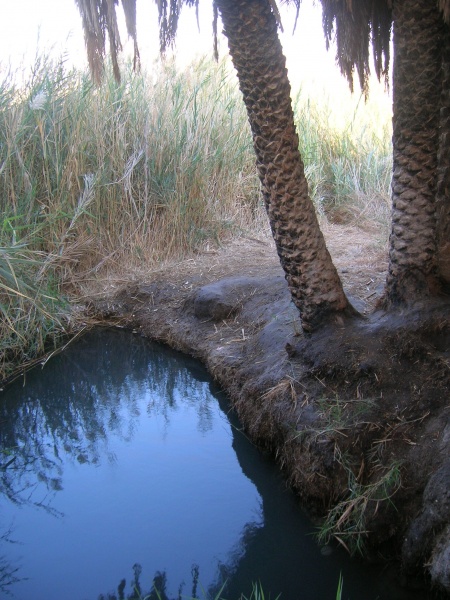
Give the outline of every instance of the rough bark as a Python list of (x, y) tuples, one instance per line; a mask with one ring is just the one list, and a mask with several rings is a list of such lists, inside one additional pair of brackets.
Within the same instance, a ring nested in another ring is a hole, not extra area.
[(446, 24), (443, 31), (442, 50), (442, 85), (440, 119), (440, 130), (438, 164), (438, 178), (436, 202), (437, 228), (437, 261), (438, 275), (445, 286), (450, 286), (450, 28)]
[(276, 18), (272, 12), (269, 0), (218, 0), (217, 5), (220, 12), (232, 59), (237, 72), (252, 132), (259, 176), (263, 195), (278, 253), (295, 304), (301, 313), (303, 327), (307, 332), (317, 328), (326, 317), (333, 313), (351, 313), (352, 309), (344, 293), (340, 279), (329, 254), (309, 194), (302, 161), (298, 147), (298, 138), (295, 127), (285, 60), (278, 36)]
[(436, 292), (439, 288), (436, 260), (436, 184), (440, 95), (441, 89), (441, 36), (443, 22), (434, 0), (395, 0), (393, 6), (394, 34), (393, 107), (393, 140), (392, 225), (390, 241), (389, 266), (386, 290), (386, 302), (388, 306), (413, 302)]

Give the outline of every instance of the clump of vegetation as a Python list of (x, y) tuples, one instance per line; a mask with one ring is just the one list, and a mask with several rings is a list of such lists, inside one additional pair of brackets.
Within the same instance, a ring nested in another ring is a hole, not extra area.
[(396, 461), (386, 468), (380, 467), (381, 471), (372, 482), (364, 484), (361, 480), (361, 473), (355, 474), (345, 456), (341, 454), (338, 460), (347, 472), (348, 478), (348, 493), (346, 498), (337, 503), (328, 513), (318, 533), (318, 541), (322, 544), (328, 544), (333, 537), (351, 554), (358, 554), (363, 555), (368, 534), (366, 523), (369, 510), (378, 510), (379, 504), (387, 502), (392, 503), (392, 498), (401, 486), (401, 478), (400, 463)]
[(31, 251), (22, 245), (15, 245), (7, 248), (0, 247), (0, 373), (3, 379), (14, 373), (18, 365), (27, 365), (56, 345), (68, 327), (69, 320), (67, 306), (61, 295), (51, 289), (52, 277), (48, 274), (44, 278), (42, 270), (44, 264), (42, 253)]
[[(363, 95), (347, 97), (340, 102), (332, 99), (323, 94), (315, 98), (305, 97), (300, 90), (294, 101), (296, 124), (300, 140), (300, 149), (305, 165), (305, 169), (316, 210), (334, 222), (365, 221), (374, 221), (384, 226), (387, 232), (390, 215), (390, 183), (392, 172), (391, 115), (388, 110), (380, 111), (380, 97), (363, 99)], [(376, 97), (379, 89), (374, 83)]]
[(250, 225), (259, 199), (246, 121), (234, 83), (223, 64), (217, 66), (201, 62), (180, 73), (172, 63), (157, 64), (152, 74), (133, 75), (130, 68), (120, 85), (110, 75), (99, 88), (93, 87), (88, 74), (65, 70), (61, 64), (42, 59), (36, 65), (31, 80), (20, 89), (2, 88), (1, 119), (2, 210), (20, 234), (31, 236), (37, 249), (64, 257), (65, 280), (83, 269), (97, 268), (101, 260), (118, 261), (124, 253), (128, 262), (136, 263), (145, 259), (151, 263), (190, 252), (208, 239), (219, 242), (231, 229)]
[(220, 244), (226, 237), (255, 225), (260, 215), (259, 192), (241, 100), (224, 65), (197, 64), (179, 73), (173, 63), (159, 64), (152, 75), (133, 76), (130, 69), (120, 86), (110, 75), (99, 89), (92, 85), (89, 74), (66, 70), (63, 64), (39, 56), (28, 81), (20, 85), (8, 73), (0, 84), (0, 201), (2, 224), (0, 231), (0, 282), (2, 321), (2, 343), (0, 351), (0, 380), (9, 376), (17, 366), (40, 356), (69, 326), (61, 312), (64, 294), (72, 298), (83, 284), (113, 270), (154, 267), (164, 261), (183, 258), (206, 244)]
[(337, 393), (333, 396), (323, 396), (317, 400), (317, 413), (320, 419), (317, 423), (310, 427), (306, 427), (294, 432), (294, 439), (303, 440), (307, 435), (316, 440), (320, 437), (338, 434), (345, 437), (345, 430), (352, 429), (366, 422), (366, 418), (370, 415), (371, 411), (376, 407), (376, 399), (361, 397), (352, 400), (340, 398)]
[[(250, 132), (245, 110), (234, 74), (226, 60), (218, 64), (204, 59), (180, 71), (172, 61), (156, 62), (151, 71), (135, 74), (125, 65), (121, 84), (116, 83), (110, 69), (100, 87), (93, 86), (89, 73), (66, 69), (64, 63), (39, 55), (25, 83), (8, 71), (0, 82), (0, 289), (3, 320), (0, 356), (0, 380), (9, 376), (18, 365), (34, 360), (70, 329), (66, 299), (73, 299), (91, 282), (153, 268), (220, 244), (246, 231), (260, 234), (267, 231), (267, 220), (260, 196)], [(310, 183), (318, 210), (333, 219), (332, 202), (354, 207), (354, 197), (370, 194), (367, 170), (361, 170), (361, 163), (373, 161), (375, 172), (386, 159), (382, 145), (373, 149), (373, 156), (363, 158), (358, 153), (375, 135), (358, 126), (355, 112), (340, 132), (323, 118), (330, 109), (299, 94), (294, 104)], [(338, 183), (337, 171), (345, 172), (345, 186)], [(370, 205), (358, 210), (369, 219)], [(379, 181), (387, 183), (384, 174)]]
[(333, 539), (339, 542), (351, 555), (358, 554), (363, 555), (369, 531), (366, 524), (371, 515), (375, 514), (381, 506), (387, 503), (395, 508), (393, 498), (401, 486), (401, 462), (396, 461), (386, 464), (371, 451), (363, 458), (356, 459), (350, 448), (345, 450), (348, 431), (366, 425), (371, 425), (372, 419), (371, 414), (377, 405), (376, 399), (359, 397), (353, 400), (344, 400), (337, 395), (330, 397), (323, 397), (317, 400), (317, 412), (319, 419), (314, 425), (295, 432), (294, 439), (303, 440), (308, 437), (314, 440), (333, 440), (333, 459), (346, 476), (345, 494), (327, 513), (317, 533), (318, 542), (322, 545), (327, 545)]

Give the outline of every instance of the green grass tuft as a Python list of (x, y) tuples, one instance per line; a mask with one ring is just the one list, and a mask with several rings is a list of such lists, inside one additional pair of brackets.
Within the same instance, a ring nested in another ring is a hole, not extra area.
[(341, 455), (338, 460), (348, 473), (348, 494), (346, 498), (336, 504), (328, 513), (317, 535), (319, 543), (325, 545), (333, 538), (339, 542), (351, 555), (357, 554), (364, 555), (365, 543), (368, 533), (366, 525), (368, 511), (377, 511), (380, 505), (387, 502), (392, 503), (392, 498), (401, 486), (401, 463), (395, 462), (383, 469), (381, 474), (370, 482), (364, 485), (353, 471), (345, 457)]

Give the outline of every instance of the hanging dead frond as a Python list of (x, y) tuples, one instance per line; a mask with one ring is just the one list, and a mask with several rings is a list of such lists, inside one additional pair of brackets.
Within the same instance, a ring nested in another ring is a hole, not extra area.
[(134, 70), (140, 70), (140, 56), (137, 41), (137, 29), (136, 6), (136, 0), (122, 0), (122, 5), (124, 12), (128, 36), (133, 40), (134, 48), (133, 66)]
[[(390, 43), (392, 23), (391, 0), (321, 0), (323, 12), (323, 25), (327, 46), (335, 38), (337, 47), (337, 63), (353, 89), (353, 77), (356, 72), (362, 88), (366, 92), (370, 73), (370, 43), (372, 45), (376, 76), (387, 80), (390, 60)], [(96, 82), (100, 81), (103, 71), (106, 37), (109, 41), (111, 58), (116, 79), (120, 80), (118, 61), (118, 54), (122, 48), (117, 23), (116, 8), (120, 0), (75, 0), (81, 13), (90, 69)], [(195, 6), (198, 15), (199, 0), (155, 0), (158, 10), (160, 49), (162, 53), (173, 44), (177, 32), (180, 13), (183, 5)], [(122, 0), (128, 34), (132, 38), (134, 45), (134, 67), (139, 68), (139, 52), (137, 42), (136, 17), (136, 0)], [(217, 3), (213, 0), (213, 12), (214, 53), (217, 58), (217, 28), (218, 14)], [(440, 6), (446, 19), (450, 19), (450, 0), (438, 0)], [(267, 0), (280, 28), (281, 22), (276, 0)], [(297, 9), (296, 21), (301, 0), (280, 0), (281, 3), (294, 4)]]
[(195, 7), (198, 15), (198, 10), (199, 0), (155, 0), (156, 4), (158, 8), (160, 40), (160, 49), (161, 53), (164, 53), (166, 49), (172, 46), (176, 36), (181, 9), (184, 4)]
[(216, 0), (213, 0), (213, 41), (214, 47), (213, 45), (214, 53), (214, 58), (217, 62), (219, 57), (218, 52), (218, 17), (219, 15), (218, 8)]
[(370, 73), (370, 44), (372, 46), (375, 70), (378, 79), (384, 78), (387, 84), (390, 61), (390, 43), (392, 27), (391, 1), (387, 0), (359, 0), (355, 2), (348, 0), (321, 0), (323, 15), (322, 19), (324, 32), (328, 48), (332, 39), (336, 40), (337, 52), (336, 59), (341, 71), (348, 81), (352, 90), (354, 73), (357, 73), (362, 90), (367, 93), (368, 82)]
[[(90, 70), (96, 83), (100, 83), (103, 74), (106, 39), (108, 39), (111, 59), (115, 78), (120, 82), (120, 71), (118, 61), (118, 57), (122, 47), (117, 20), (116, 8), (119, 0), (75, 0), (81, 15)], [(136, 13), (136, 0), (122, 0), (128, 34), (134, 41), (134, 67), (139, 68), (139, 52), (137, 44)]]
[(99, 83), (103, 73), (103, 68), (105, 48), (105, 34), (104, 17), (102, 14), (99, 0), (75, 0), (81, 15), (89, 66), (92, 75), (95, 81)]
[(103, 0), (101, 4), (102, 4), (105, 16), (106, 24), (106, 28), (108, 35), (113, 70), (116, 81), (120, 82), (120, 71), (118, 63), (118, 55), (122, 48), (117, 22), (116, 10), (115, 8), (118, 0)]

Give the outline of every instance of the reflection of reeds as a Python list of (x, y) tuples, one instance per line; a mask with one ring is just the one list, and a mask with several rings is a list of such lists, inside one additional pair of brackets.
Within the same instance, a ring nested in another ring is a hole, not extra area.
[[(201, 588), (200, 596), (197, 590), (199, 584), (198, 577), (198, 567), (193, 564), (192, 571), (192, 591), (190, 596), (182, 594), (184, 583), (180, 584), (177, 598), (169, 597), (166, 590), (167, 584), (167, 575), (166, 571), (157, 571), (154, 576), (151, 589), (146, 593), (143, 590), (139, 579), (141, 571), (140, 565), (134, 565), (134, 579), (132, 582), (132, 594), (125, 597), (129, 600), (179, 600), (184, 597), (188, 600), (228, 600), (222, 595), (227, 585), (223, 584), (219, 591), (212, 596)], [(252, 589), (249, 596), (242, 593), (238, 597), (232, 600), (270, 600), (272, 596), (266, 595), (262, 586), (260, 583), (252, 583)], [(125, 598), (124, 592), (126, 584), (126, 580), (122, 579), (118, 587), (119, 596), (119, 600)], [(101, 594), (98, 600), (105, 600), (112, 597), (108, 593), (107, 597)], [(273, 598), (275, 600), (280, 600), (281, 594)], [(338, 590), (337, 600), (341, 598), (340, 591)]]
[[(100, 88), (94, 88), (87, 73), (66, 70), (62, 62), (53, 62), (46, 56), (37, 57), (29, 81), (20, 86), (9, 73), (0, 83), (0, 245), (10, 254), (10, 247), (27, 245), (21, 257), (31, 262), (19, 272), (37, 292), (7, 291), (8, 282), (2, 278), (2, 309), (6, 323), (19, 341), (41, 353), (45, 336), (50, 337), (52, 329), (37, 328), (32, 317), (27, 334), (15, 323), (18, 314), (4, 294), (25, 295), (30, 308), (22, 311), (21, 321), (39, 305), (52, 316), (58, 332), (62, 321), (53, 317), (57, 303), (37, 299), (42, 294), (56, 297), (63, 288), (72, 292), (90, 280), (135, 269), (149, 269), (166, 260), (182, 258), (201, 248), (217, 245), (244, 230), (266, 230), (247, 119), (236, 81), (226, 62), (218, 64), (203, 60), (179, 72), (170, 61), (155, 65), (151, 74), (134, 75), (124, 66), (122, 83), (118, 86), (110, 72)], [(388, 185), (390, 160), (386, 150), (387, 128), (378, 142), (378, 125), (370, 127), (371, 118), (359, 118), (363, 108), (359, 105), (340, 129), (331, 125), (328, 108), (301, 96), (294, 102), (301, 144), (312, 193), (318, 209), (334, 219), (356, 214), (368, 219), (383, 205)], [(11, 361), (2, 359), (0, 379), (8, 375)], [(40, 342), (24, 341), (39, 332)], [(6, 352), (9, 342), (2, 342)]]

